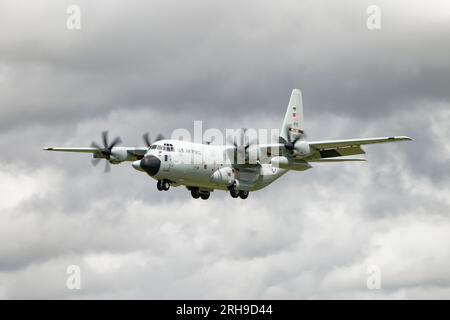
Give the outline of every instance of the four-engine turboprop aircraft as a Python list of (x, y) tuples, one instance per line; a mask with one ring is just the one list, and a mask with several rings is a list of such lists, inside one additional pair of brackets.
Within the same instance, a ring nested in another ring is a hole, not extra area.
[(133, 168), (144, 173), (157, 180), (157, 189), (161, 191), (167, 191), (170, 187), (183, 185), (190, 191), (193, 198), (201, 198), (206, 200), (214, 190), (227, 190), (233, 198), (247, 199), (250, 191), (257, 191), (269, 185), (289, 171), (303, 171), (311, 168), (310, 163), (325, 162), (366, 161), (359, 158), (340, 158), (347, 156), (365, 154), (361, 145), (412, 140), (406, 136), (397, 136), (361, 139), (318, 141), (309, 142), (305, 140), (302, 96), (300, 90), (294, 89), (292, 93), (280, 132), (279, 142), (275, 143), (261, 144), (257, 142), (239, 144), (235, 141), (222, 145), (216, 145), (169, 139), (164, 139), (160, 134), (152, 144), (148, 134), (143, 135), (146, 147), (120, 147), (121, 139), (117, 137), (109, 144), (107, 131), (102, 133), (103, 147), (94, 142), (87, 148), (47, 148), (43, 150), (52, 151), (76, 152), (93, 154), (93, 164), (97, 165), (101, 158), (106, 160), (105, 172), (110, 170), (110, 164), (118, 164), (125, 161), (131, 161)]

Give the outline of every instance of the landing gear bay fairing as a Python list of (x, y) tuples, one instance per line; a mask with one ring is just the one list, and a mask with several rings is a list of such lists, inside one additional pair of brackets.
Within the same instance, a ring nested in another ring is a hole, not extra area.
[(213, 145), (209, 143), (199, 143), (182, 140), (166, 139), (160, 135), (152, 142), (148, 133), (143, 136), (145, 147), (120, 147), (121, 139), (118, 137), (109, 142), (107, 131), (102, 133), (102, 145), (94, 142), (88, 148), (52, 147), (43, 150), (54, 151), (88, 153), (93, 155), (92, 164), (97, 165), (102, 159), (106, 160), (104, 172), (110, 172), (110, 164), (119, 164), (126, 161), (132, 162), (132, 167), (157, 181), (156, 186), (159, 191), (168, 191), (170, 187), (185, 186), (194, 198), (208, 199), (214, 190), (226, 190), (234, 198), (246, 199), (250, 193), (266, 187), (289, 171), (304, 171), (312, 168), (311, 163), (322, 162), (336, 162), (365, 161), (365, 159), (347, 157), (364, 154), (363, 145), (411, 140), (408, 136), (397, 136), (361, 139), (314, 141), (305, 141), (302, 95), (299, 89), (293, 89), (277, 143), (260, 143), (256, 140), (246, 139), (246, 130), (240, 130), (241, 137), (228, 142), (223, 145)]

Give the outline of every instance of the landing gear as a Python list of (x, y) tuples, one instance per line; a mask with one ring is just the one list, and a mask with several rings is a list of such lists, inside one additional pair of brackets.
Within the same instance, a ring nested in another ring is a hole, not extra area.
[(238, 192), (235, 182), (233, 185), (229, 187), (230, 194), (233, 198), (237, 198), (239, 195), (239, 190)]
[(239, 197), (242, 199), (247, 199), (249, 195), (249, 192), (247, 191), (241, 191), (243, 190), (239, 191)]
[(162, 183), (162, 188), (164, 191), (168, 191), (170, 187), (170, 182), (167, 180), (163, 180)]
[(234, 185), (229, 186), (229, 190), (231, 197), (236, 198), (240, 197), (242, 199), (247, 199), (249, 195), (249, 191), (239, 190), (238, 190), (236, 182), (232, 184)]
[(210, 195), (210, 191), (206, 189), (207, 190), (200, 190), (199, 187), (188, 187), (188, 190), (190, 190), (192, 198), (196, 199), (200, 198), (204, 200), (205, 200), (209, 199)]
[(167, 180), (158, 180), (157, 185), (157, 189), (160, 191), (165, 191), (169, 190), (170, 186), (170, 182)]
[(194, 199), (198, 199), (200, 197), (200, 193), (198, 189), (191, 189), (191, 195)]
[(200, 195), (201, 199), (205, 200), (209, 199), (210, 195), (210, 192), (201, 192)]

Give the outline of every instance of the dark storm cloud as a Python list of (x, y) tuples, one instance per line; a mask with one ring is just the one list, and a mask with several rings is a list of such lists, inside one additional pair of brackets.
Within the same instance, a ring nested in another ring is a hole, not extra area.
[[(0, 228), (0, 297), (18, 298), (22, 297), (253, 298), (382, 297), (389, 298), (448, 297), (449, 171), (449, 73), (449, 7), (445, 1), (435, 1), (432, 5), (407, 2), (381, 1), (382, 30), (370, 32), (365, 26), (367, 2), (354, 1), (332, 4), (313, 1), (256, 2), (204, 1), (158, 1), (78, 1), (82, 14), (82, 31), (68, 31), (65, 27), (67, 2), (0, 2), (0, 147), (3, 151), (0, 162), (1, 223)], [(140, 145), (143, 132), (170, 134), (175, 127), (191, 129), (193, 120), (204, 120), (204, 127), (233, 128), (244, 127), (279, 128), (292, 87), (302, 88), (309, 139), (315, 140), (403, 134), (413, 136), (415, 142), (368, 147), (368, 164), (315, 165), (313, 170), (287, 176), (241, 203), (218, 191), (206, 202), (193, 201), (183, 187), (164, 193), (155, 192), (154, 181), (125, 164), (114, 166), (111, 175), (102, 174), (102, 165), (92, 169), (87, 155), (44, 153), (41, 148), (51, 145), (85, 146), (100, 138), (100, 132), (108, 128), (112, 136), (120, 135), (127, 145)], [(84, 286), (80, 293), (69, 292), (64, 285), (66, 266), (74, 263), (82, 266)], [(366, 266), (374, 264), (382, 267), (384, 291), (374, 292), (366, 290)]]
[(6, 39), (1, 45), (3, 72), (8, 85), (2, 90), (3, 126), (7, 128), (13, 123), (42, 121), (52, 123), (95, 116), (117, 107), (134, 108), (148, 106), (174, 113), (189, 109), (194, 115), (208, 117), (218, 112), (229, 118), (254, 111), (277, 115), (284, 109), (290, 89), (299, 86), (304, 90), (306, 103), (317, 111), (346, 112), (362, 118), (368, 114), (374, 117), (382, 116), (387, 111), (420, 99), (448, 100), (449, 66), (447, 59), (448, 43), (441, 40), (450, 37), (448, 28), (439, 28), (441, 20), (429, 21), (428, 15), (421, 16), (420, 7), (410, 11), (388, 3), (383, 3), (382, 31), (370, 32), (365, 25), (366, 3), (356, 3), (344, 10), (337, 6), (316, 5), (309, 1), (299, 4), (293, 1), (275, 7), (268, 1), (263, 3), (201, 2), (180, 3), (169, 1), (146, 3), (131, 1), (125, 9), (117, 3), (80, 3), (83, 15), (82, 31), (72, 32), (65, 29), (65, 6), (61, 3), (43, 3), (41, 11), (25, 13), (9, 7), (3, 15), (26, 16), (21, 19), (5, 18), (1, 29)]

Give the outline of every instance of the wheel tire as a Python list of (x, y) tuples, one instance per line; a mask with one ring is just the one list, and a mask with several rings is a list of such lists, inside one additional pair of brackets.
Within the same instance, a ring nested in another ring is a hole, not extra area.
[(209, 191), (208, 193), (200, 193), (200, 195), (201, 199), (205, 200), (209, 199), (210, 195)]
[(239, 197), (242, 199), (247, 199), (249, 195), (249, 192), (247, 191), (239, 191)]
[(239, 196), (239, 191), (234, 188), (232, 188), (231, 187), (230, 192), (231, 197), (236, 198)]
[(197, 199), (200, 197), (200, 194), (198, 190), (191, 190), (191, 194), (192, 198)]
[(159, 191), (163, 191), (162, 182), (161, 180), (158, 180), (157, 184), (157, 188)]
[(166, 180), (163, 180), (162, 183), (162, 190), (167, 191), (168, 191), (170, 187), (170, 183)]

